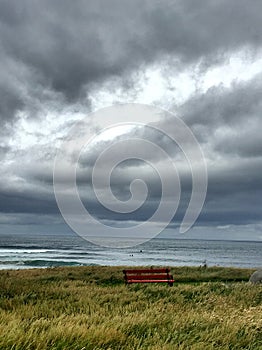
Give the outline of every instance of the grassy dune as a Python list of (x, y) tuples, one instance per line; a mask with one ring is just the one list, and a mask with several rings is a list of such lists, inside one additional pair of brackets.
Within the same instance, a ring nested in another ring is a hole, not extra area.
[(262, 349), (262, 285), (252, 286), (246, 283), (252, 271), (244, 269), (216, 268), (201, 269), (197, 268), (173, 268), (172, 272), (177, 282), (172, 288), (167, 285), (145, 284), (124, 286), (121, 267), (69, 267), (40, 270), (0, 271), (0, 349), (17, 350), (44, 350), (59, 349), (63, 350), (106, 349), (135, 349), (170, 350), (179, 349), (183, 350), (214, 349)]

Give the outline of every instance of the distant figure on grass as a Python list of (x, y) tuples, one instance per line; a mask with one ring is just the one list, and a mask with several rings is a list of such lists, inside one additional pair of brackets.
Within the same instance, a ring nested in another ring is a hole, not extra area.
[(201, 269), (206, 269), (207, 267), (207, 260), (202, 261), (204, 262), (198, 267)]
[(250, 277), (249, 282), (253, 283), (254, 284), (262, 283), (262, 269), (255, 271)]

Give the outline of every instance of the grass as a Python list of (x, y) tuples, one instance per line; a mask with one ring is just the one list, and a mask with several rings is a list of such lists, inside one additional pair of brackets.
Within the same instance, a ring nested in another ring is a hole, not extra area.
[(246, 283), (253, 270), (214, 267), (205, 269), (194, 267), (171, 268), (177, 282), (172, 286), (156, 284), (140, 284), (125, 286), (121, 267), (64, 267), (60, 268), (11, 271), (0, 271), (0, 349), (15, 350), (49, 350), (130, 349), (175, 350), (225, 349), (232, 350), (249, 349), (262, 350), (262, 286)]

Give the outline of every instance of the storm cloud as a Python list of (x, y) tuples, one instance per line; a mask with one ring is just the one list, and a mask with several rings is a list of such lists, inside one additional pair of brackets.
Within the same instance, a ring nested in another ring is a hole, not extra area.
[[(0, 0), (0, 151), (2, 174), (0, 182), (0, 211), (4, 216), (4, 230), (10, 215), (10, 226), (23, 222), (32, 225), (33, 216), (38, 224), (40, 215), (51, 215), (60, 218), (53, 191), (53, 164), (56, 152), (71, 126), (89, 113), (116, 102), (132, 102), (149, 103), (169, 110), (183, 119), (192, 130), (202, 147), (207, 163), (209, 179), (207, 198), (202, 212), (196, 225), (215, 227), (221, 225), (262, 225), (261, 201), (262, 195), (262, 146), (261, 127), (262, 55), (262, 2), (257, 0), (246, 1), (242, 0), (124, 1), (116, 0), (82, 1), (53, 1), (45, 0), (38, 2), (27, 0), (20, 2)], [(91, 172), (95, 161), (103, 149), (114, 143), (114, 140), (102, 140), (92, 145), (87, 154), (80, 159), (78, 183), (83, 201), (95, 217), (113, 222), (122, 221), (142, 221), (147, 219), (156, 207), (161, 193), (161, 182), (149, 166), (134, 160), (121, 164), (112, 175), (112, 191), (118, 198), (129, 198), (131, 180), (141, 173), (148, 183), (149, 193), (147, 201), (140, 211), (123, 215), (110, 212), (98, 203), (92, 190)], [(192, 186), (189, 166), (179, 148), (166, 137), (147, 128), (129, 131), (129, 136), (143, 137), (158, 145), (170, 154), (178, 165), (183, 193), (178, 211), (173, 221), (175, 227), (182, 217), (189, 200)], [(171, 129), (174, 125), (171, 118), (164, 117), (159, 126), (164, 125)], [(157, 153), (148, 155), (153, 163), (162, 161)], [(95, 122), (90, 114), (90, 129), (95, 130)], [(61, 181), (67, 181), (66, 174), (61, 174)], [(14, 215), (19, 217), (18, 221), (14, 220)]]

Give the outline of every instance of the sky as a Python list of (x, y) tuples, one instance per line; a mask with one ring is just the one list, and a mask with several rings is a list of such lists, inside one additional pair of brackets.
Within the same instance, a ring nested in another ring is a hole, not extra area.
[[(167, 237), (218, 239), (262, 240), (262, 119), (262, 92), (262, 3), (258, 0), (183, 0), (177, 1), (163, 0), (123, 0), (73, 1), (43, 0), (38, 2), (31, 0), (18, 1), (0, 0), (0, 148), (1, 166), (0, 189), (0, 233), (49, 233), (58, 234), (70, 231), (60, 212), (55, 198), (53, 184), (53, 170), (55, 157), (73, 125), (85, 118), (92, 136), (99, 135), (80, 158), (78, 183), (80, 196), (94, 218), (114, 227), (145, 222), (157, 208), (161, 195), (161, 187), (158, 176), (152, 167), (138, 160), (126, 161), (112, 172), (111, 185), (113, 194), (122, 201), (130, 197), (130, 181), (142, 175), (148, 186), (148, 197), (140, 209), (130, 213), (115, 213), (104, 208), (95, 198), (90, 173), (97, 157), (117, 140), (130, 136), (138, 136), (158, 145), (168, 152), (177, 165), (182, 187), (180, 203), (176, 214), (163, 234)], [(163, 115), (155, 125), (173, 129), (172, 114), (182, 119), (193, 132), (203, 151), (208, 171), (208, 187), (205, 204), (193, 228), (184, 234), (179, 233), (179, 227), (189, 201), (192, 188), (190, 169), (184, 156), (170, 140), (147, 127), (116, 130), (106, 134), (97, 129), (96, 114), (102, 108), (125, 103), (145, 104), (171, 112), (167, 117)], [(152, 164), (162, 163), (158, 154), (150, 153)], [(58, 181), (67, 182), (67, 173), (60, 170)], [(92, 226), (93, 235), (99, 229)]]

